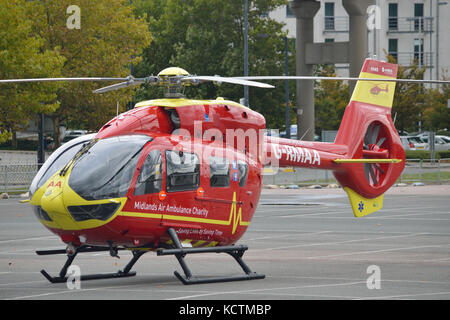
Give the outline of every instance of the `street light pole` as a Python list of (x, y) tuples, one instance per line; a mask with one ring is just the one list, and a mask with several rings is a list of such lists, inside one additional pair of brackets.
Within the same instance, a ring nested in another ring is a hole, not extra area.
[(44, 130), (44, 116), (41, 112), (39, 115), (38, 128), (38, 139), (37, 160), (38, 168), (39, 170), (45, 161), (45, 151)]
[[(286, 78), (285, 82), (286, 100), (286, 138), (290, 139), (291, 136), (290, 131), (290, 118), (289, 97), (289, 82)], [(288, 40), (287, 36), (284, 38), (285, 42), (285, 76), (289, 76), (288, 59)]]
[[(244, 3), (244, 75), (246, 78), (249, 74), (248, 73), (248, 0), (245, 0)], [(244, 102), (245, 106), (249, 107), (249, 90), (248, 86), (244, 86)]]
[(439, 27), (440, 29), (439, 23), (440, 25), (439, 18), (439, 12), (440, 10), (439, 6), (443, 5), (447, 5), (449, 3), (446, 1), (441, 2), (438, 0), (436, 0), (436, 80), (439, 80)]

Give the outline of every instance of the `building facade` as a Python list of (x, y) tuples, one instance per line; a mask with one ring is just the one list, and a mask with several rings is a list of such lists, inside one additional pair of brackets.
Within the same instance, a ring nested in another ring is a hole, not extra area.
[[(417, 60), (420, 66), (426, 66), (425, 79), (439, 79), (450, 77), (450, 1), (438, 0), (374, 0), (375, 6), (369, 8), (367, 22), (368, 43), (367, 48), (367, 57), (375, 57), (385, 60), (387, 54), (392, 55), (400, 65), (407, 66)], [(341, 0), (320, 0), (321, 6), (314, 19), (314, 42), (344, 42), (349, 40), (349, 18)], [(270, 13), (270, 17), (285, 24), (285, 29), (288, 33), (288, 37), (296, 38), (296, 20), (289, 6), (285, 5)], [(348, 64), (336, 64), (337, 73), (341, 76), (348, 76)]]

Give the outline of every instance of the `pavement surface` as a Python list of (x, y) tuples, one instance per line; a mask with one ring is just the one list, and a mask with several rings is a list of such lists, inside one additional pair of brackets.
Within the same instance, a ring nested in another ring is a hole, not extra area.
[[(386, 193), (384, 207), (381, 211), (363, 218), (354, 218), (347, 198), (342, 189), (264, 190), (256, 213), (248, 230), (238, 244), (246, 244), (250, 248), (244, 255), (244, 259), (253, 271), (265, 274), (267, 278), (259, 280), (184, 286), (173, 274), (174, 270), (182, 271), (174, 256), (157, 256), (153, 252), (145, 254), (135, 266), (137, 276), (128, 278), (82, 281), (80, 289), (69, 289), (66, 283), (52, 285), (38, 272), (43, 269), (56, 276), (65, 261), (65, 255), (37, 256), (35, 250), (65, 248), (59, 239), (44, 228), (33, 215), (28, 205), (19, 203), (18, 197), (0, 201), (0, 300), (46, 299), (85, 300), (103, 299), (112, 300), (142, 299), (149, 300), (278, 300), (383, 299), (450, 300), (450, 185), (439, 186), (402, 187), (392, 188)], [(230, 256), (223, 254), (197, 254), (186, 257), (194, 275), (200, 277), (242, 274), (241, 270)], [(120, 251), (120, 259), (110, 257), (107, 252), (79, 254), (74, 262), (84, 274), (110, 272), (122, 269), (131, 257), (131, 253)]]

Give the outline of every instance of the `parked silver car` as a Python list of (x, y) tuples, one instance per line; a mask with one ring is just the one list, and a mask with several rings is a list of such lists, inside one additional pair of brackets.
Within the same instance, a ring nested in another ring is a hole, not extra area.
[(408, 136), (400, 136), (400, 137), (404, 150), (416, 150), (414, 143), (410, 141)]
[[(448, 141), (446, 141), (448, 137), (442, 136), (435, 136), (435, 151), (449, 151), (450, 149), (450, 142)], [(430, 150), (430, 147), (428, 141), (429, 141), (428, 137), (423, 137), (422, 139), (426, 144), (425, 150)]]

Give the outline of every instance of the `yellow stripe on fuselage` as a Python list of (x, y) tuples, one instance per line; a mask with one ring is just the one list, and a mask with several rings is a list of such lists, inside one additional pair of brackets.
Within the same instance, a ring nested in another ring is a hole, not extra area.
[(249, 226), (251, 221), (242, 221), (242, 208), (237, 209), (236, 193), (234, 193), (231, 207), (230, 211), (230, 215), (228, 220), (223, 220), (193, 217), (173, 215), (163, 214), (144, 213), (138, 212), (121, 212), (120, 215), (129, 217), (133, 217), (153, 219), (161, 219), (173, 221), (193, 222), (217, 225), (222, 225), (227, 226), (232, 225), (232, 234), (236, 233), (237, 226)]
[[(392, 108), (393, 101), (396, 84), (396, 82), (368, 81), (358, 81), (353, 92), (351, 100), (385, 107)], [(383, 79), (396, 79), (393, 77), (387, 77), (387, 76), (364, 72), (361, 71), (360, 78)]]

